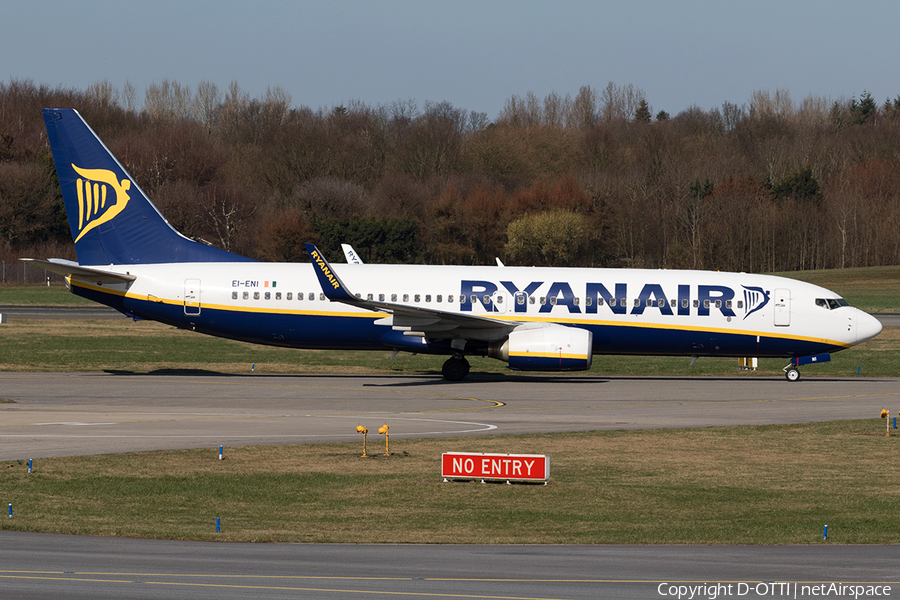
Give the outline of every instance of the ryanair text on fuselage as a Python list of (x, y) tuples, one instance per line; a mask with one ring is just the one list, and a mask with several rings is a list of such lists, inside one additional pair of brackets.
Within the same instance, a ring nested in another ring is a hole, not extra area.
[[(564, 307), (572, 314), (597, 314), (604, 306), (614, 314), (642, 315), (647, 311), (657, 310), (661, 316), (689, 316), (693, 313), (699, 316), (709, 316), (712, 310), (716, 310), (726, 317), (737, 317), (735, 309), (744, 311), (744, 318), (764, 307), (769, 302), (771, 293), (761, 288), (744, 286), (744, 299), (735, 300), (735, 290), (724, 285), (678, 284), (674, 294), (666, 292), (660, 283), (644, 283), (636, 297), (630, 296), (627, 283), (606, 284), (597, 282), (589, 282), (584, 285), (584, 294), (578, 296), (568, 282), (551, 282), (545, 293), (540, 294), (539, 313), (551, 313), (555, 307)], [(462, 312), (471, 312), (476, 303), (481, 303), (488, 312), (501, 312), (493, 301), (500, 288), (495, 282), (480, 280), (462, 280), (460, 292)], [(510, 281), (500, 281), (501, 286), (511, 295), (515, 312), (528, 312), (528, 305), (534, 302), (535, 293), (540, 291), (545, 282), (539, 281), (522, 286)]]

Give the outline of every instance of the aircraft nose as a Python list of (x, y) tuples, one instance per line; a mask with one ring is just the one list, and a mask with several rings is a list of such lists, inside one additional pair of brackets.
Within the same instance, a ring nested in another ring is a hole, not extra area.
[(876, 318), (869, 314), (862, 311), (858, 311), (857, 326), (857, 343), (861, 343), (873, 338), (879, 334), (883, 328), (882, 323)]

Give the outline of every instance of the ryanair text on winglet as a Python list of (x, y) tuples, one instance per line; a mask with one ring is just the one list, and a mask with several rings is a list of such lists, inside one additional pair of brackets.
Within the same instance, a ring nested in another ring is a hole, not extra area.
[(334, 289), (340, 288), (340, 285), (335, 277), (331, 272), (327, 265), (317, 251), (313, 251), (311, 254), (312, 259), (318, 266), (328, 280), (332, 285)]

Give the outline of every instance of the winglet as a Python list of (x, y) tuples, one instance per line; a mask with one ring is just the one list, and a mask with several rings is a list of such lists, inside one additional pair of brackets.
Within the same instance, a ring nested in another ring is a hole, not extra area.
[(348, 264), (358, 264), (360, 265), (365, 264), (363, 262), (351, 245), (342, 243), (341, 246), (343, 250), (346, 260)]
[(314, 244), (306, 243), (305, 247), (310, 256), (315, 271), (323, 292), (328, 300), (354, 303), (360, 301), (347, 288), (334, 271), (331, 266)]

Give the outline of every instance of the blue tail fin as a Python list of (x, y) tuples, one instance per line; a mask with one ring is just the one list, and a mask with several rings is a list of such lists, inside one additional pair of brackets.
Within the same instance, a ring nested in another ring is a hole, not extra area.
[(83, 119), (76, 110), (55, 108), (42, 111), (79, 263), (83, 265), (140, 264), (179, 262), (223, 262), (246, 261), (250, 259), (190, 240), (173, 229), (136, 183)]

